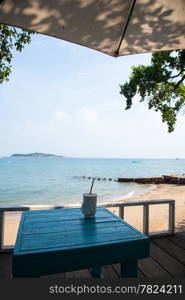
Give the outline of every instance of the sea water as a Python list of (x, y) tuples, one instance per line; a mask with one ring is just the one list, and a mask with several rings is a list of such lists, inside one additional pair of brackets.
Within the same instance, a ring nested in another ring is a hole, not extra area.
[(61, 158), (57, 157), (47, 158), (41, 158), (8, 157), (4, 158), (0, 158), (0, 205), (45, 204), (55, 204), (62, 205), (82, 203), (83, 194), (90, 191), (91, 181), (88, 177), (92, 177), (101, 178), (101, 180), (95, 180), (93, 190), (98, 196), (98, 203), (114, 201), (146, 192), (153, 188), (153, 185), (144, 185), (133, 183), (120, 183), (116, 181), (118, 177), (141, 177), (158, 176), (166, 174), (185, 174), (185, 159), (113, 159), (91, 158)]

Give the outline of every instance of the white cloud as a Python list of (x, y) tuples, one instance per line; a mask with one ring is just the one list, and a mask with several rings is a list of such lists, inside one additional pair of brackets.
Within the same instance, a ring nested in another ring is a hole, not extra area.
[(32, 127), (33, 126), (33, 122), (29, 120), (27, 120), (26, 119), (25, 124), (27, 127)]
[(84, 107), (85, 108), (82, 108), (76, 112), (76, 115), (79, 120), (88, 125), (92, 125), (99, 124), (99, 121), (97, 112), (94, 110), (89, 109)]
[(182, 138), (182, 131), (185, 127), (184, 118), (180, 116), (174, 134), (168, 134), (166, 125), (161, 123), (161, 118), (159, 114), (150, 110), (146, 112), (144, 108), (139, 110), (139, 114), (134, 112), (123, 112), (111, 110), (111, 112), (107, 111), (105, 116), (103, 107), (97, 107), (98, 111), (85, 107), (70, 112), (69, 114), (59, 109), (53, 110), (50, 120), (38, 121), (27, 119), (15, 134), (20, 136), (22, 141), (29, 137), (29, 141), (25, 146), (28, 152), (34, 140), (35, 149), (42, 149), (44, 151), (64, 154), (68, 156), (80, 156), (123, 157), (174, 157), (174, 155), (178, 157), (183, 157), (185, 144)]
[(80, 77), (84, 77), (82, 78), (87, 77), (89, 76), (89, 73), (87, 72), (79, 72), (76, 74)]
[(55, 110), (54, 112), (54, 116), (56, 120), (63, 120), (69, 117), (69, 115), (68, 114), (64, 112), (59, 110)]

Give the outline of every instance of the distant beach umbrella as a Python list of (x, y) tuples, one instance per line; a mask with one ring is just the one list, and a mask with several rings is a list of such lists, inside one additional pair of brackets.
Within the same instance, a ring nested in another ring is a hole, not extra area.
[(100, 51), (112, 56), (118, 56), (138, 53), (151, 52), (159, 50), (185, 49), (185, 0), (179, 0), (172, 1), (166, 0), (31, 0), (0, 0), (0, 23), (15, 26), (62, 39)]

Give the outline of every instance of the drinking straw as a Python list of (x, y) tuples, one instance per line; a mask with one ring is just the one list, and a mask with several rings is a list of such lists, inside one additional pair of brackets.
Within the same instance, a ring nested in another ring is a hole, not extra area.
[(90, 193), (91, 194), (94, 182), (95, 178), (93, 178), (91, 186)]

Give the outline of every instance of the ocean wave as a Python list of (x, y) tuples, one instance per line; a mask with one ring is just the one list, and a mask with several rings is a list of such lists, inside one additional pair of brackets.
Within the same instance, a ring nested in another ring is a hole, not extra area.
[(134, 189), (133, 191), (131, 191), (124, 196), (123, 198), (128, 198), (132, 197), (135, 193)]

